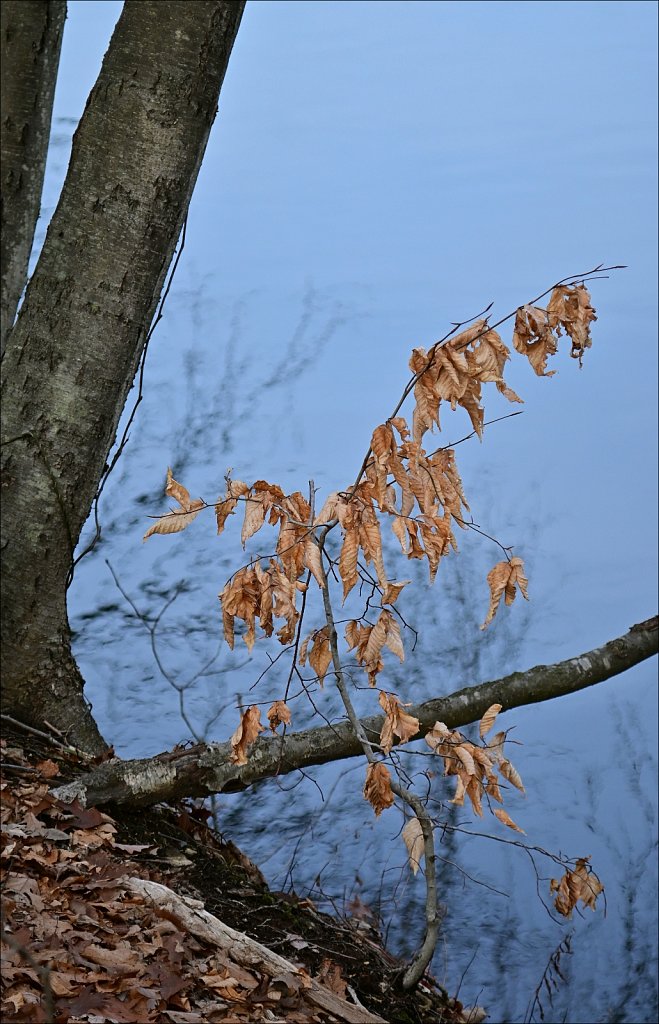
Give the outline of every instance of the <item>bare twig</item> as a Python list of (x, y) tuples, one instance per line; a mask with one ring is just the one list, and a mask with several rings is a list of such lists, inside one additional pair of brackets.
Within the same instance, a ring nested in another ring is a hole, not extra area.
[[(438, 907), (435, 864), (435, 852), (432, 822), (421, 799), (408, 788), (391, 779), (391, 789), (414, 813), (422, 830), (424, 846), (426, 891), (425, 914), (426, 929), (423, 941), (402, 976), (402, 988), (412, 989), (423, 976), (435, 952), (441, 919)], [(350, 724), (362, 747), (365, 756), (370, 765), (378, 760), (373, 751), (373, 746), (368, 739), (350, 698), (338, 649), (338, 639), (334, 618), (328, 579), (323, 564), (322, 556), (323, 546), (328, 530), (324, 528), (318, 537), (313, 537), (321, 552), (320, 562), (323, 586), (322, 593), (331, 654), (337, 688), (343, 702)]]

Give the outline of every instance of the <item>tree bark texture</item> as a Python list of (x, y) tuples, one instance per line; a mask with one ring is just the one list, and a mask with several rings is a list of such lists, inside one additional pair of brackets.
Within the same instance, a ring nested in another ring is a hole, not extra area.
[[(188, 797), (206, 797), (213, 793), (239, 791), (264, 779), (321, 764), (357, 756), (363, 753), (359, 738), (349, 721), (279, 737), (258, 739), (249, 750), (247, 765), (237, 766), (231, 762), (231, 743), (205, 745), (160, 755), (151, 759), (107, 762), (81, 778), (55, 790), (55, 796), (66, 801), (79, 800), (83, 806), (111, 803), (140, 806)], [(503, 711), (573, 693), (619, 674), (658, 652), (658, 620), (656, 616), (631, 628), (628, 633), (582, 655), (551, 665), (542, 665), (404, 709), (418, 719), (421, 737), (439, 720), (452, 729), (477, 721), (492, 704), (501, 703)], [(360, 720), (366, 735), (377, 744), (384, 721), (381, 715)]]
[(0, 288), (0, 349), (4, 353), (7, 334), (14, 320), (19, 301), (27, 279), (28, 264), (40, 207), (50, 130), (54, 95), (66, 12), (66, 0), (4, 0), (0, 5), (0, 122), (1, 126), (0, 159)]
[(244, 6), (243, 0), (127, 0), (75, 135), (66, 181), (18, 319), (7, 340), (2, 376), (3, 406), (2, 484), (4, 504), (2, 548), (3, 588), (2, 666), (7, 710), (36, 725), (45, 718), (67, 733), (77, 745), (94, 753), (105, 746), (82, 696), (82, 680), (71, 655), (65, 597), (67, 576), (80, 531), (88, 515), (144, 345), (146, 335), (182, 226), (216, 112), (220, 89)]

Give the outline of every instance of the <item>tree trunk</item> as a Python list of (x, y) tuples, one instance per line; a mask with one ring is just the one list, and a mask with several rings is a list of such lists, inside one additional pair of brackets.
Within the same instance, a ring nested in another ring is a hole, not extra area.
[(95, 753), (105, 745), (82, 695), (83, 681), (72, 657), (65, 596), (67, 576), (80, 531), (88, 515), (144, 345), (146, 334), (181, 230), (216, 110), (220, 89), (244, 6), (243, 0), (197, 0), (192, 4), (169, 0), (127, 0), (75, 136), (68, 174), (20, 315), (8, 338), (3, 363), (2, 386), (4, 411), (2, 461), (3, 512), (2, 563), (2, 663), (5, 709), (36, 725), (45, 718), (64, 731), (79, 746)]
[(7, 334), (13, 322), (26, 279), (36, 223), (39, 215), (54, 96), (66, 10), (65, 0), (4, 0), (0, 5), (1, 68), (0, 115), (2, 130), (0, 150), (0, 180), (1, 184), (0, 215), (1, 238), (0, 245), (0, 349), (4, 353)]

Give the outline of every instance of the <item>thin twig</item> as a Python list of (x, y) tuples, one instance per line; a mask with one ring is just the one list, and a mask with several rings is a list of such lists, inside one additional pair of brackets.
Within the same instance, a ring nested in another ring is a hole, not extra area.
[[(412, 376), (406, 385), (402, 394), (388, 420), (393, 419), (398, 413), (417, 382), (431, 368), (436, 353), (447, 344), (458, 330), (472, 321), (480, 318), (480, 315), (452, 325), (452, 329), (428, 350), (428, 359), (424, 367)], [(600, 265), (584, 274), (572, 275), (562, 279), (531, 300), (528, 304), (534, 305), (558, 286), (565, 284), (575, 284), (589, 279), (593, 279), (593, 275), (612, 270), (625, 269), (622, 265), (607, 267)], [(495, 329), (514, 317), (520, 307), (519, 306), (492, 325), (487, 325), (480, 333), (470, 340), (469, 344), (473, 344), (491, 330)], [(372, 452), (370, 445), (350, 492), (355, 493), (364, 474)], [(491, 304), (482, 312), (486, 313), (491, 308)]]
[[(436, 947), (441, 919), (438, 908), (433, 827), (427, 811), (419, 797), (396, 781), (390, 780), (391, 789), (414, 813), (422, 830), (424, 846), (426, 891), (425, 918), (426, 929), (423, 941), (403, 974), (401, 983), (404, 990), (412, 989), (422, 977), (432, 958)], [(323, 545), (329, 529), (325, 528), (314, 540), (320, 550), (320, 564), (323, 584), (322, 593), (336, 684), (352, 727), (359, 740), (368, 763), (378, 763), (375, 755), (350, 698), (338, 649), (338, 640), (331, 601), (328, 578), (323, 565)]]

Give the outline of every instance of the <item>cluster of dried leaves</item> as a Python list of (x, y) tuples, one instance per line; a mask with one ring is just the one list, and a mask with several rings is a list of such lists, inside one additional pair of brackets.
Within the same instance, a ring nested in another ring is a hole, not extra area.
[[(247, 764), (247, 752), (252, 743), (257, 739), (260, 733), (264, 731), (264, 727), (261, 723), (260, 710), (258, 705), (253, 705), (248, 708), (241, 715), (239, 724), (231, 738), (232, 752), (231, 759), (233, 763), (240, 765)], [(278, 700), (273, 702), (267, 712), (267, 716), (271, 730), (274, 734), (279, 725), (288, 725), (291, 720), (291, 711), (284, 701)]]
[[(273, 618), (284, 620), (276, 635), (284, 646), (292, 642), (300, 615), (295, 603), (298, 593), (306, 591), (305, 572), (311, 575), (324, 588), (323, 556), (317, 533), (319, 527), (341, 527), (342, 543), (337, 565), (345, 599), (359, 580), (359, 558), (373, 566), (383, 605), (393, 605), (405, 584), (390, 580), (384, 565), (380, 515), (389, 516), (394, 534), (408, 558), (427, 559), (431, 582), (435, 578), (441, 558), (457, 546), (452, 525), (468, 526), (463, 514), (469, 511), (452, 449), (441, 449), (429, 455), (422, 446), (425, 434), (440, 424), (441, 402), (466, 409), (476, 433), (483, 436), (482, 384), (491, 382), (511, 402), (522, 402), (502, 377), (511, 352), (496, 331), (480, 318), (465, 330), (430, 349), (414, 348), (410, 361), (415, 402), (411, 435), (405, 418), (396, 415), (374, 429), (362, 478), (348, 491), (331, 493), (317, 516), (299, 491), (287, 496), (279, 486), (260, 480), (251, 485), (228, 478), (226, 495), (215, 504), (218, 535), (241, 501), (245, 506), (241, 537), (243, 545), (267, 522), (279, 529), (274, 553), (266, 562), (259, 558), (235, 573), (220, 594), (225, 638), (233, 648), (236, 618), (245, 622), (244, 641), (252, 650), (257, 618), (266, 637), (274, 634)], [(529, 304), (517, 310), (513, 338), (513, 348), (527, 356), (536, 374), (548, 376), (547, 358), (556, 352), (560, 335), (565, 332), (572, 341), (571, 355), (580, 360), (591, 343), (589, 328), (595, 315), (586, 286), (556, 286), (545, 309)], [(384, 611), (375, 626), (352, 624), (348, 641), (373, 686), (382, 665), (380, 653), (385, 644), (402, 658), (402, 644), (390, 611)], [(513, 601), (517, 588), (528, 599), (527, 583), (521, 558), (506, 558), (489, 572), (490, 603), (483, 629), (493, 620), (503, 594), (507, 605)], [(193, 499), (168, 469), (166, 491), (179, 505), (151, 526), (145, 535), (180, 533), (206, 504)], [(329, 664), (329, 636), (316, 630), (308, 660), (322, 681)], [(300, 664), (305, 665), (306, 644), (300, 652)]]
[[(241, 501), (245, 506), (241, 537), (243, 545), (267, 523), (278, 528), (275, 552), (266, 558), (258, 557), (235, 573), (220, 593), (225, 640), (233, 649), (236, 618), (246, 625), (242, 636), (250, 652), (255, 641), (256, 619), (267, 637), (274, 633), (274, 618), (284, 621), (276, 635), (283, 646), (295, 644), (299, 667), (310, 663), (321, 686), (337, 655), (331, 619), (300, 641), (301, 613), (296, 604), (297, 593), (305, 593), (312, 575), (323, 591), (327, 580), (322, 558), (339, 574), (344, 602), (360, 579), (368, 579), (379, 593), (382, 607), (374, 624), (363, 618), (348, 620), (344, 641), (373, 688), (382, 669), (385, 647), (403, 662), (404, 650), (395, 602), (408, 582), (390, 579), (384, 563), (381, 519), (387, 517), (403, 553), (410, 559), (427, 559), (431, 583), (435, 579), (441, 559), (457, 547), (453, 526), (467, 528), (469, 508), (452, 449), (443, 447), (429, 454), (423, 446), (426, 433), (440, 427), (441, 402), (464, 408), (478, 437), (483, 437), (482, 384), (491, 383), (512, 403), (523, 402), (503, 379), (510, 350), (486, 319), (478, 319), (464, 330), (427, 350), (415, 347), (409, 365), (414, 375), (403, 395), (415, 393), (411, 432), (404, 417), (395, 415), (375, 428), (359, 478), (351, 489), (330, 493), (318, 515), (299, 491), (287, 496), (278, 485), (259, 480), (251, 486), (228, 477), (226, 494), (215, 505), (218, 534)], [(499, 821), (518, 833), (524, 832), (501, 807), (492, 809), (491, 802), (503, 803), (501, 788), (506, 782), (524, 792), (520, 776), (503, 752), (505, 733), (498, 733), (488, 745), (476, 745), (438, 721), (424, 740), (443, 760), (445, 776), (456, 776), (455, 804), (462, 805), (467, 796), (475, 813), (481, 817), (483, 798)], [(571, 339), (571, 355), (581, 363), (585, 349), (591, 346), (590, 325), (596, 318), (585, 284), (555, 286), (545, 309), (530, 303), (517, 309), (512, 342), (515, 350), (527, 356), (536, 374), (548, 377), (547, 360), (556, 353), (563, 332)], [(486, 575), (491, 598), (482, 630), (492, 622), (503, 598), (509, 606), (519, 591), (528, 601), (528, 582), (521, 557), (507, 555)], [(419, 722), (405, 711), (395, 694), (380, 690), (379, 701), (386, 715), (379, 742), (385, 756), (396, 742), (405, 743), (418, 733)], [(166, 491), (180, 506), (159, 520), (144, 535), (180, 532), (198, 513), (204, 502), (194, 501), (168, 470)], [(384, 762), (370, 762), (364, 792), (377, 814), (394, 803), (390, 773)], [(256, 704), (245, 711), (231, 740), (235, 764), (247, 764), (248, 750), (263, 729)], [(412, 816), (403, 833), (413, 870), (418, 868), (424, 843), (419, 819)], [(561, 913), (570, 914), (579, 871), (564, 875), (555, 904)], [(267, 712), (272, 729), (291, 722), (290, 708), (281, 700)], [(337, 525), (343, 538), (336, 561), (325, 550), (326, 535)], [(481, 740), (489, 732), (501, 707), (493, 704), (480, 723)]]
[(590, 867), (588, 862), (590, 858), (579, 858), (574, 869), (567, 869), (560, 879), (551, 879), (550, 884), (551, 893), (556, 893), (554, 904), (558, 912), (569, 919), (578, 902), (579, 902), (595, 911), (597, 898), (605, 889), (597, 876)]
[[(498, 732), (488, 744), (477, 745), (469, 741), (458, 731), (452, 731), (443, 723), (438, 721), (424, 737), (426, 743), (443, 760), (445, 776), (455, 776), (457, 785), (453, 803), (462, 807), (467, 796), (475, 813), (482, 817), (483, 798), (487, 800), (493, 813), (501, 822), (518, 833), (524, 833), (502, 808), (491, 808), (490, 800), (502, 804), (501, 779), (509, 783), (520, 791), (525, 792), (521, 777), (510, 761), (504, 754), (505, 732)], [(394, 735), (403, 743), (418, 734), (419, 724), (417, 719), (406, 713), (394, 695), (382, 692), (379, 700), (386, 716), (380, 739), (384, 754), (391, 750)], [(364, 794), (378, 815), (393, 803), (390, 772), (383, 762), (369, 764)], [(408, 823), (403, 835), (407, 845), (413, 870), (417, 870), (420, 859), (415, 851), (423, 852), (423, 839), (418, 819), (412, 818)], [(479, 731), (482, 740), (492, 728), (502, 706), (494, 703), (480, 720)]]

